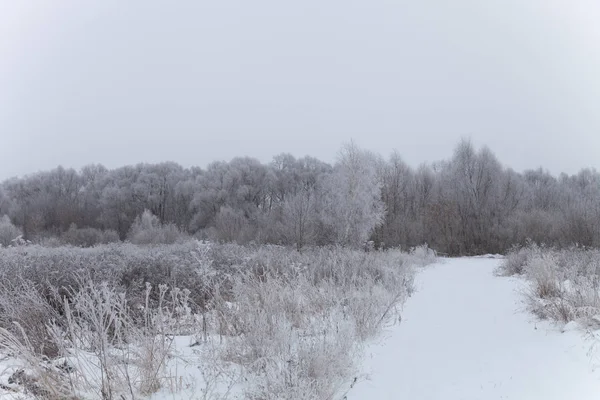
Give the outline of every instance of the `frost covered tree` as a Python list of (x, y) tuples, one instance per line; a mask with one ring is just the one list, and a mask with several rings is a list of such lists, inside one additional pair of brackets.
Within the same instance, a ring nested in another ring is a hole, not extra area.
[(358, 247), (363, 245), (369, 238), (374, 229), (382, 223), (385, 215), (385, 206), (381, 198), (381, 191), (382, 185), (377, 172), (378, 159), (375, 155), (367, 151), (359, 149), (353, 142), (344, 146), (340, 152), (338, 160), (333, 173), (326, 180), (324, 184), (324, 192), (321, 199), (321, 220), (335, 243), (343, 245)]
[(275, 157), (270, 166), (272, 173), (271, 187), (269, 195), (269, 216), (264, 223), (277, 226), (276, 233), (271, 240), (276, 243), (280, 242), (295, 245), (297, 249), (301, 249), (304, 245), (314, 244), (317, 238), (318, 209), (317, 202), (322, 191), (323, 183), (332, 171), (331, 166), (311, 157), (297, 159), (287, 153)]
[(83, 167), (80, 172), (82, 182), (82, 186), (79, 197), (79, 206), (80, 216), (79, 214), (77, 225), (89, 228), (100, 228), (99, 219), (102, 212), (101, 204), (99, 200), (102, 195), (102, 182), (106, 180), (106, 177), (109, 172), (107, 168), (99, 164), (91, 164)]
[(448, 196), (455, 203), (457, 215), (459, 219), (459, 232), (461, 239), (463, 251), (467, 253), (478, 253), (484, 251), (490, 240), (491, 219), (497, 212), (495, 199), (499, 198), (499, 184), (502, 173), (502, 167), (490, 150), (486, 148), (476, 151), (470, 142), (463, 140), (457, 147), (450, 164), (448, 186), (449, 191)]
[(250, 232), (251, 228), (248, 220), (245, 216), (242, 210), (237, 210), (227, 206), (223, 206), (216, 215), (215, 220), (216, 237), (219, 241), (226, 242), (246, 243), (250, 240), (252, 236)]
[(283, 231), (283, 236), (299, 250), (307, 244), (313, 244), (316, 235), (315, 228), (317, 215), (315, 193), (313, 190), (303, 190), (286, 197), (282, 207)]
[(224, 206), (241, 213), (248, 224), (254, 224), (258, 218), (258, 214), (268, 210), (270, 181), (272, 177), (268, 168), (263, 165), (256, 159), (247, 158), (236, 158), (229, 162), (216, 162), (209, 165), (207, 169), (197, 180), (197, 188), (190, 205), (193, 212), (193, 217), (191, 223), (191, 230), (198, 231), (211, 227), (215, 228), (217, 216)]
[(417, 219), (414, 217), (417, 212), (415, 180), (413, 171), (402, 159), (398, 152), (394, 152), (387, 163), (382, 161), (379, 174), (382, 182), (381, 188), (382, 200), (386, 207), (386, 213), (384, 222), (377, 230), (376, 238), (379, 243), (384, 243), (391, 246), (396, 246), (413, 242), (416, 235), (417, 226)]
[(12, 223), (22, 230), (25, 240), (41, 241), (50, 236), (68, 238), (75, 243), (92, 243), (103, 232), (109, 232), (112, 240), (116, 231), (122, 241), (131, 236), (132, 225), (146, 209), (156, 216), (162, 228), (153, 227), (158, 239), (169, 228), (174, 235), (179, 231), (222, 241), (273, 243), (301, 246), (337, 243), (357, 247), (368, 239), (384, 246), (412, 246), (427, 243), (441, 252), (455, 255), (506, 251), (513, 243), (525, 243), (528, 239), (549, 245), (566, 246), (576, 243), (588, 246), (600, 246), (600, 174), (592, 169), (585, 169), (574, 175), (563, 174), (557, 177), (542, 169), (517, 172), (503, 166), (488, 148), (477, 149), (467, 139), (458, 144), (450, 158), (413, 168), (406, 164), (398, 152), (385, 160), (349, 144), (343, 148), (335, 167), (311, 157), (296, 158), (286, 152), (277, 156), (267, 165), (249, 157), (239, 157), (227, 162), (214, 162), (206, 168), (184, 168), (174, 163), (140, 164), (111, 169), (98, 165), (89, 165), (78, 171), (61, 167), (19, 178), (10, 179), (0, 184), (0, 215), (8, 215)]

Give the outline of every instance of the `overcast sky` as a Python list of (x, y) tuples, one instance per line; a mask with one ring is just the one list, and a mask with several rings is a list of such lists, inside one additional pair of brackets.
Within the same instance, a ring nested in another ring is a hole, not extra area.
[(114, 167), (141, 162), (176, 161), (187, 167), (245, 155), (268, 161), (276, 154), (287, 151), (297, 156), (311, 155), (331, 163), (342, 143), (353, 139), (359, 146), (387, 155), (396, 148), (411, 165), (448, 158), (460, 137), (470, 137), (476, 145), (488, 145), (503, 163), (517, 170), (542, 166), (553, 172), (575, 172), (585, 166), (600, 168), (600, 8), (598, 0), (408, 0), (280, 0), (76, 1), (0, 1), (0, 179), (61, 166), (78, 168), (92, 162)]

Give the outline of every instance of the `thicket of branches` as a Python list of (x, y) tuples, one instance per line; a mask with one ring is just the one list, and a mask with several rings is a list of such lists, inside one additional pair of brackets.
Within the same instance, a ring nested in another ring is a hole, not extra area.
[[(461, 141), (451, 159), (412, 169), (395, 153), (387, 160), (349, 144), (343, 148), (334, 166), (310, 157), (297, 159), (288, 154), (278, 155), (269, 165), (250, 158), (236, 158), (229, 162), (216, 162), (205, 168), (184, 168), (174, 163), (142, 164), (109, 170), (99, 165), (90, 165), (79, 171), (59, 167), (51, 171), (8, 180), (0, 185), (0, 215), (8, 215), (13, 226), (0, 221), (0, 244), (9, 245), (13, 233), (23, 233), (26, 240), (85, 245), (126, 239), (137, 243), (176, 242), (180, 234), (224, 242), (285, 244), (296, 246), (334, 244), (361, 246), (368, 240), (387, 247), (408, 247), (426, 243), (440, 252), (454, 255), (504, 252), (513, 244), (530, 240), (556, 246), (567, 246), (575, 243), (587, 246), (600, 246), (600, 173), (586, 168), (572, 177), (565, 174), (556, 177), (541, 169), (518, 173), (503, 166), (488, 148), (475, 149), (469, 141)], [(153, 234), (135, 234), (145, 209), (155, 216), (156, 220), (145, 219), (153, 228)]]

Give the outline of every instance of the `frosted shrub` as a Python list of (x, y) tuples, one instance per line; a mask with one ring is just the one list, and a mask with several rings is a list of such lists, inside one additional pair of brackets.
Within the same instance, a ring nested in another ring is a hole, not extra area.
[(556, 297), (560, 297), (561, 293), (560, 284), (560, 277), (561, 273), (558, 267), (556, 258), (553, 253), (535, 255), (530, 259), (525, 267), (527, 277), (533, 281), (535, 293), (538, 298), (544, 299)]
[(336, 247), (306, 249), (302, 254), (277, 246), (267, 246), (257, 249), (245, 262), (251, 269), (236, 275), (231, 284), (233, 308), (223, 301), (215, 304), (220, 317), (220, 331), (228, 345), (223, 354), (225, 359), (245, 366), (256, 383), (254, 394), (256, 398), (275, 399), (314, 399), (331, 398), (348, 377), (355, 355), (364, 341), (377, 334), (383, 324), (396, 316), (397, 308), (412, 291), (413, 266), (421, 256), (431, 260), (431, 253), (424, 250), (420, 253), (407, 254), (394, 250), (368, 253)]
[(542, 318), (547, 318), (565, 323), (575, 320), (579, 320), (584, 323), (592, 323), (592, 317), (600, 315), (600, 251), (578, 247), (559, 250), (541, 247), (531, 244), (521, 249), (515, 249), (508, 255), (504, 265), (503, 272), (515, 271), (514, 266), (519, 265), (519, 268), (531, 282), (531, 289), (528, 294), (529, 304), (532, 311)]
[(257, 398), (280, 399), (317, 399), (331, 397), (349, 373), (358, 344), (354, 321), (344, 310), (344, 299), (335, 299), (333, 295), (339, 295), (339, 290), (330, 286), (314, 286), (304, 277), (299, 277), (292, 282), (271, 276), (259, 278), (248, 276), (237, 280), (234, 287), (235, 303), (240, 306), (235, 311), (235, 328), (223, 356), (228, 360), (245, 366), (256, 384), (252, 390)]
[(9, 217), (5, 215), (0, 218), (0, 247), (6, 247), (10, 246), (14, 244), (14, 240), (21, 236), (23, 234), (21, 229), (12, 224)]
[(513, 246), (506, 255), (505, 259), (497, 271), (498, 275), (506, 276), (519, 275), (525, 272), (524, 270), (528, 263), (529, 259), (537, 255), (539, 255), (542, 249), (536, 244), (530, 241), (527, 245), (522, 247), (518, 246)]
[(178, 227), (173, 224), (162, 224), (158, 218), (149, 211), (145, 210), (142, 215), (137, 217), (132, 225), (126, 238), (133, 244), (171, 244), (183, 241), (186, 239), (186, 235), (181, 232)]
[(413, 257), (412, 261), (417, 265), (422, 265), (422, 266), (430, 264), (434, 262), (437, 256), (434, 250), (430, 249), (427, 245), (421, 245), (411, 249), (409, 254)]

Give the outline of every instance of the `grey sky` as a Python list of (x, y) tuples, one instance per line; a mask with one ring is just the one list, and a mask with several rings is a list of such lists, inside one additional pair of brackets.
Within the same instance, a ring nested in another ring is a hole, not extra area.
[(416, 0), (301, 0), (221, 0), (50, 2), (0, 0), (0, 179), (61, 165), (77, 168), (96, 161), (110, 167), (136, 163), (171, 160), (190, 167), (245, 154), (266, 161), (279, 152), (313, 156), (332, 162), (341, 144), (353, 138), (360, 146), (388, 155), (395, 147), (411, 165), (447, 158), (461, 136), (471, 137), (476, 145), (488, 144), (502, 162), (518, 170), (542, 165), (554, 172), (576, 172), (581, 166), (600, 167), (600, 2), (575, 0)]

